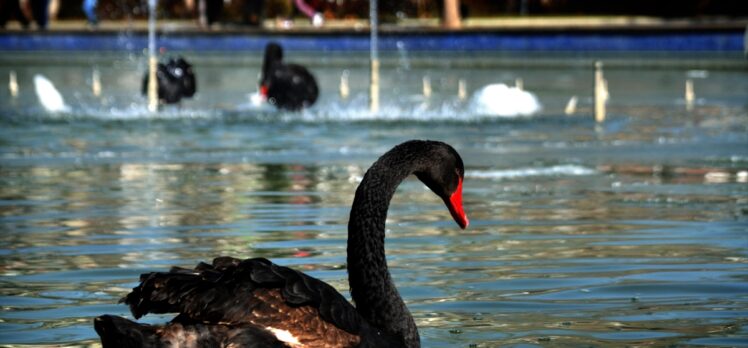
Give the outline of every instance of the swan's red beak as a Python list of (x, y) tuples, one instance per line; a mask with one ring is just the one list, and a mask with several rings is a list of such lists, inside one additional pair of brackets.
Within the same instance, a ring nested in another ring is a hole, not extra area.
[(452, 194), (449, 199), (446, 203), (453, 218), (462, 229), (468, 228), (469, 221), (463, 209), (462, 198), (462, 187), (463, 181), (460, 177), (457, 188)]
[(268, 87), (265, 85), (261, 85), (260, 88), (259, 92), (263, 97), (267, 97), (268, 95)]

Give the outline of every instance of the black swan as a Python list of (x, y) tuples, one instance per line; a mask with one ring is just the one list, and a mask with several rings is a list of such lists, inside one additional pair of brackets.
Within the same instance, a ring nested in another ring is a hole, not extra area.
[(262, 70), (260, 80), (260, 94), (270, 103), (278, 108), (292, 111), (296, 111), (314, 104), (318, 97), (319, 92), (317, 83), (314, 77), (305, 67), (295, 64), (287, 64), (283, 63), (283, 50), (281, 46), (275, 42), (271, 42), (266, 45)]
[[(157, 94), (160, 102), (168, 104), (178, 103), (183, 98), (188, 98), (194, 96), (196, 89), (196, 84), (195, 75), (191, 64), (181, 57), (169, 59), (166, 64), (160, 62), (157, 66)], [(148, 81), (148, 72), (143, 78), (141, 91), (143, 95), (147, 95)]]
[(355, 307), (331, 286), (315, 278), (260, 258), (242, 260), (228, 257), (215, 258), (211, 264), (201, 263), (194, 269), (174, 268), (168, 272), (141, 274), (141, 284), (120, 301), (128, 304), (135, 319), (149, 313), (179, 313), (172, 321), (162, 326), (141, 324), (116, 316), (104, 315), (94, 319), (94, 325), (104, 347), (416, 347), (420, 347), (420, 339), (414, 320), (395, 287), (387, 267), (384, 248), (385, 222), (390, 201), (398, 185), (410, 174), (414, 174), (445, 202), (452, 216), (461, 228), (466, 228), (469, 223), (462, 206), (463, 161), (451, 146), (441, 142), (413, 140), (398, 145), (378, 159), (367, 172), (355, 193), (348, 225), (347, 264), (351, 292)]

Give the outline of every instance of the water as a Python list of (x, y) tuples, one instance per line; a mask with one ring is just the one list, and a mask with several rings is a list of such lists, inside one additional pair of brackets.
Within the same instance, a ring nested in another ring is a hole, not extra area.
[[(747, 346), (748, 325), (748, 73), (744, 70), (707, 70), (675, 64), (675, 68), (607, 68), (611, 96), (608, 121), (597, 127), (591, 119), (591, 65), (562, 61), (559, 66), (534, 67), (481, 64), (450, 67), (440, 56), (434, 61), (412, 56), (401, 66), (396, 52), (382, 68), (382, 107), (379, 115), (368, 113), (366, 64), (342, 64), (337, 57), (298, 55), (296, 60), (312, 65), (324, 91), (317, 107), (300, 114), (283, 114), (250, 106), (248, 94), (255, 92), (260, 59), (253, 57), (191, 56), (198, 76), (198, 97), (150, 118), (138, 93), (146, 60), (139, 56), (57, 57), (51, 64), (30, 57), (3, 58), (0, 77), (16, 70), (21, 93), (17, 99), (0, 93), (0, 345), (79, 346), (97, 342), (91, 318), (104, 313), (130, 315), (117, 300), (135, 286), (139, 273), (189, 265), (221, 255), (240, 257), (262, 256), (303, 270), (330, 283), (347, 296), (345, 261), (346, 223), (353, 192), (368, 165), (394, 145), (411, 138), (438, 139), (452, 144), (463, 156), (467, 169), (463, 200), (472, 226), (463, 232), (452, 222), (442, 202), (416, 180), (405, 181), (395, 196), (388, 219), (387, 250), (395, 281), (417, 321), (425, 347), (664, 345)], [(457, 80), (465, 78), (470, 93), (489, 83), (511, 83), (518, 77), (540, 98), (544, 111), (533, 117), (495, 118), (477, 114), (457, 99)], [(54, 82), (73, 111), (50, 115), (39, 106), (30, 81), (39, 72)], [(694, 112), (684, 111), (684, 79), (693, 77), (697, 99)], [(342, 70), (350, 70), (351, 98), (341, 101), (336, 92)], [(101, 71), (102, 98), (93, 97), (90, 88), (93, 67)], [(579, 113), (567, 118), (562, 111), (572, 94), (580, 96)], [(429, 75), (435, 93), (429, 101), (419, 95), (423, 76)], [(146, 323), (167, 321), (168, 316), (146, 316)]]

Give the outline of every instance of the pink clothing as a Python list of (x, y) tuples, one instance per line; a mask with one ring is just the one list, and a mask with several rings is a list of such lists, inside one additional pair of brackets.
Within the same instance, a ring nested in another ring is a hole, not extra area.
[(303, 13), (310, 18), (312, 18), (315, 14), (316, 13), (315, 9), (310, 6), (303, 1), (305, 0), (294, 0), (294, 2), (297, 8)]

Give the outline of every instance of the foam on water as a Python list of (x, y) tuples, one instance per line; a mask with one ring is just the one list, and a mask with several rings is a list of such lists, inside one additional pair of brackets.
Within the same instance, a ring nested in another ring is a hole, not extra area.
[(152, 119), (167, 120), (171, 119), (175, 120), (184, 119), (205, 119), (214, 118), (220, 115), (220, 111), (205, 109), (200, 109), (182, 108), (178, 106), (169, 106), (163, 107), (156, 113), (149, 111), (146, 105), (134, 104), (125, 107), (93, 108), (89, 107), (81, 108), (75, 116), (71, 113), (70, 117), (78, 117), (102, 120), (115, 120), (122, 121), (131, 120)]
[[(394, 121), (427, 122), (438, 121), (461, 122), (472, 122), (493, 119), (497, 116), (486, 112), (471, 103), (463, 102), (454, 97), (429, 99), (419, 98), (407, 98), (403, 100), (384, 102), (376, 113), (369, 109), (368, 95), (359, 93), (346, 101), (335, 99), (320, 100), (316, 105), (298, 112), (281, 111), (264, 102), (258, 103), (255, 99), (230, 105), (213, 106), (209, 105), (171, 105), (161, 106), (156, 113), (149, 112), (145, 102), (131, 101), (124, 103), (100, 103), (87, 100), (78, 100), (78, 105), (66, 106), (59, 93), (45, 92), (44, 108), (48, 113), (38, 113), (36, 108), (20, 109), (13, 111), (20, 116), (29, 114), (42, 119), (85, 119), (121, 121), (140, 120), (218, 119), (228, 117), (246, 120), (292, 122), (300, 121), (307, 122)], [(527, 113), (517, 113), (510, 115), (502, 115), (501, 119), (527, 118)], [(53, 89), (43, 89), (57, 92)]]
[[(381, 104), (378, 112), (371, 112), (368, 103), (368, 97), (364, 94), (358, 94), (348, 102), (334, 101), (323, 102), (316, 106), (297, 114), (281, 113), (280, 117), (285, 120), (301, 120), (309, 122), (322, 121), (401, 121), (424, 122), (438, 121), (461, 122), (471, 122), (492, 119), (496, 116), (488, 114), (468, 103), (462, 102), (455, 97), (427, 99), (420, 97), (405, 98), (404, 100), (385, 102)], [(519, 118), (527, 116), (526, 114), (506, 115), (506, 118)]]
[(471, 170), (466, 172), (466, 177), (481, 179), (496, 179), (494, 180), (508, 179), (538, 176), (571, 176), (592, 175), (598, 173), (597, 170), (582, 166), (574, 165), (555, 165), (557, 166), (543, 167), (532, 167), (501, 170)]

